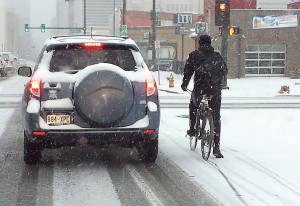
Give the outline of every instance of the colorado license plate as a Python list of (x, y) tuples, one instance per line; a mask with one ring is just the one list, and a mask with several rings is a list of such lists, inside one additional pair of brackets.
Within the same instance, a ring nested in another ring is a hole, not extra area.
[(55, 115), (47, 115), (47, 124), (50, 125), (67, 125), (71, 123), (70, 119), (71, 121), (70, 115), (57, 114)]

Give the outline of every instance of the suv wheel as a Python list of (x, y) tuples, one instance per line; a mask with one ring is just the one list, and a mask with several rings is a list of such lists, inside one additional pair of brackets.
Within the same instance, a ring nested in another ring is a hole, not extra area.
[(145, 163), (151, 162), (155, 162), (156, 158), (157, 160), (158, 152), (158, 139), (147, 142), (140, 143), (142, 144), (137, 148), (138, 150), (138, 154), (141, 161)]
[(24, 160), (26, 164), (37, 164), (41, 158), (41, 148), (37, 145), (30, 142), (28, 140), (24, 131)]

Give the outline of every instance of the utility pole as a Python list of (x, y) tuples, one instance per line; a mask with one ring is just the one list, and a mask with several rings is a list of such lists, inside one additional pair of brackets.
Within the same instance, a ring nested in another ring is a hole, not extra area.
[(156, 52), (155, 48), (156, 36), (156, 9), (155, 0), (153, 0), (153, 11), (152, 26), (152, 60), (154, 68), (155, 70), (157, 66), (156, 63)]

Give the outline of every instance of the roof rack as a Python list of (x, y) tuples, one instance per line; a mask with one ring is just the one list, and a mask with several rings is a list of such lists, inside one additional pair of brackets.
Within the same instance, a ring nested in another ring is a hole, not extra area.
[(58, 35), (52, 36), (52, 38), (57, 39), (57, 38), (66, 37), (112, 37), (121, 38), (126, 39), (124, 40), (131, 38), (127, 36), (123, 36), (109, 35), (95, 35), (85, 34), (81, 34), (79, 35)]

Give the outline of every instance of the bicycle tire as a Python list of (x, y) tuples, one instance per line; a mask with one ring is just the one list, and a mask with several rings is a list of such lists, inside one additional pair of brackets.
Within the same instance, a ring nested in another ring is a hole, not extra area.
[(213, 118), (211, 114), (208, 115), (204, 117), (203, 118), (201, 133), (201, 151), (203, 159), (207, 161), (209, 158), (211, 152), (212, 144), (213, 146), (214, 134), (214, 127)]
[(200, 110), (197, 110), (196, 119), (195, 132), (195, 136), (190, 136), (190, 148), (192, 151), (196, 151), (195, 150), (197, 146), (198, 139), (200, 136), (201, 127), (200, 114)]

